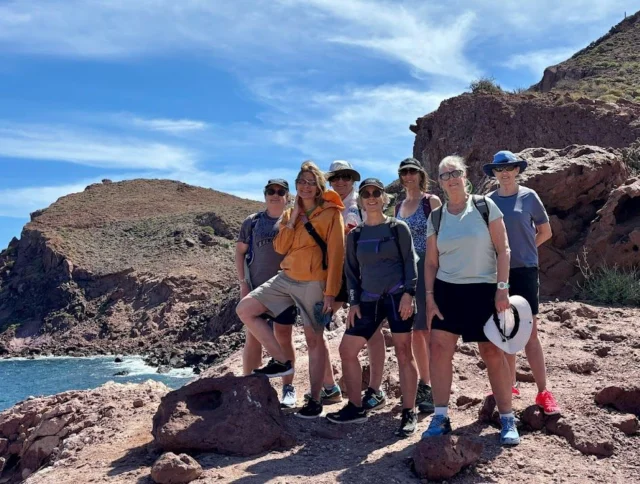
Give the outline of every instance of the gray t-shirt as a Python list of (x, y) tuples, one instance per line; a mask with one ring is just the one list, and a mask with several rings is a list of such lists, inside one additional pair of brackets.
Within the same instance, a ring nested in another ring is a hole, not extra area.
[[(445, 282), (456, 284), (485, 283), (497, 283), (497, 259), (495, 249), (487, 225), (473, 203), (470, 195), (465, 208), (459, 215), (454, 215), (448, 212), (448, 202), (443, 205), (439, 232), (437, 238), (437, 246), (439, 254), (439, 266), (436, 277)], [(500, 210), (490, 198), (485, 198), (489, 209), (489, 221), (491, 222), (503, 216)], [(431, 214), (428, 219), (427, 238), (435, 234)]]
[(378, 299), (378, 295), (397, 291), (402, 285), (406, 289), (415, 290), (417, 281), (417, 260), (409, 228), (404, 222), (397, 221), (397, 229), (398, 239), (396, 244), (394, 233), (390, 225), (393, 219), (389, 218), (386, 222), (378, 225), (370, 226), (366, 224), (362, 226), (356, 247), (354, 230), (347, 235), (345, 270), (350, 304), (357, 304), (361, 301), (372, 301)]
[(520, 186), (518, 192), (512, 196), (504, 197), (499, 196), (497, 190), (488, 195), (496, 204), (503, 213), (511, 251), (511, 259), (510, 264), (511, 268), (538, 267), (538, 250), (535, 242), (536, 234), (536, 226), (549, 222), (547, 213), (540, 199), (535, 191), (526, 187)]
[(242, 224), (237, 241), (249, 244), (251, 233), (251, 225), (253, 218), (260, 216), (253, 231), (252, 249), (253, 251), (253, 260), (249, 268), (249, 275), (252, 288), (256, 288), (277, 274), (280, 270), (280, 264), (284, 256), (275, 252), (273, 245), (273, 240), (277, 234), (279, 229), (278, 224), (278, 218), (271, 217), (265, 212), (258, 212), (258, 214), (251, 214)]

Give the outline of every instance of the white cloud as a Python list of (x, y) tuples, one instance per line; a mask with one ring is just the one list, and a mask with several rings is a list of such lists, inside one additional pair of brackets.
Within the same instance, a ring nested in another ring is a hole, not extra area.
[(0, 124), (0, 158), (12, 158), (57, 161), (79, 164), (88, 166), (106, 168), (170, 170), (193, 166), (197, 156), (191, 150), (153, 140), (150, 141), (124, 135), (97, 133), (65, 126), (52, 126), (28, 124), (18, 124), (5, 122)]
[(178, 134), (196, 131), (204, 131), (208, 126), (208, 124), (202, 121), (186, 119), (169, 119), (163, 118), (151, 119), (147, 119), (134, 116), (130, 118), (130, 122), (135, 127), (152, 131), (157, 131), (172, 134)]
[(25, 187), (0, 190), (0, 216), (20, 218), (28, 217), (28, 215), (36, 210), (45, 208), (62, 196), (81, 191), (92, 182), (76, 183), (53, 186)]
[(556, 49), (546, 49), (523, 53), (511, 56), (504, 64), (507, 67), (514, 69), (525, 68), (529, 70), (536, 76), (542, 76), (545, 68), (559, 63), (571, 57), (579, 48), (558, 48)]

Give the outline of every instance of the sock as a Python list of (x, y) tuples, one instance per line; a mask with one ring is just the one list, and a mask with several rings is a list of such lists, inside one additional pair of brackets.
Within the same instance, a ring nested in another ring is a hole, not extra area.
[(442, 407), (436, 406), (434, 411), (434, 415), (441, 415), (445, 417), (448, 417), (448, 407), (446, 406)]
[(500, 414), (500, 418), (515, 418), (513, 412), (511, 412), (504, 414)]
[(331, 390), (336, 386), (333, 382), (332, 384), (323, 384), (324, 388), (327, 390)]

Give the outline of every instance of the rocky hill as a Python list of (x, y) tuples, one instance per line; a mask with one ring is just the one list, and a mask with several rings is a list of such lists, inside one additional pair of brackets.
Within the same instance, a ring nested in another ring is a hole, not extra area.
[(166, 180), (135, 180), (116, 183), (106, 181), (89, 186), (82, 192), (63, 197), (46, 209), (33, 213), (19, 240), (14, 239), (0, 257), (0, 354), (21, 355), (48, 353), (77, 355), (103, 353), (157, 353), (151, 358), (155, 364), (193, 365), (231, 350), (233, 345), (224, 339), (219, 346), (206, 343), (229, 330), (236, 320), (233, 308), (237, 295), (234, 264), (234, 241), (243, 219), (261, 204), (215, 191)]

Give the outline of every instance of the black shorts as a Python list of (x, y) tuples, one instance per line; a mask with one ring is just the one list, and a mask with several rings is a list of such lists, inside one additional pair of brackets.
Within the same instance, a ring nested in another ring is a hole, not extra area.
[(347, 287), (346, 276), (343, 270), (342, 278), (342, 282), (340, 290), (338, 294), (336, 295), (335, 300), (336, 302), (347, 303), (348, 303), (348, 296)]
[(280, 314), (274, 317), (267, 313), (260, 316), (265, 319), (269, 322), (270, 326), (273, 322), (284, 325), (293, 325), (296, 323), (298, 315), (297, 307), (293, 304)]
[(492, 283), (452, 284), (440, 280), (436, 278), (434, 286), (434, 299), (444, 319), (443, 321), (435, 315), (432, 322), (432, 330), (440, 330), (462, 336), (464, 342), (488, 342), (483, 329), (486, 322), (495, 311), (495, 296), (498, 284)]
[(521, 268), (511, 268), (509, 275), (509, 282), (510, 286), (509, 291), (509, 295), (518, 295), (527, 300), (532, 310), (534, 316), (538, 314), (539, 310), (539, 282), (538, 267), (523, 267)]
[(387, 319), (392, 333), (408, 333), (412, 331), (415, 314), (406, 320), (402, 320), (399, 313), (399, 304), (402, 297), (403, 293), (399, 293), (392, 295), (387, 295), (382, 297), (376, 301), (368, 302), (360, 302), (360, 306), (361, 318), (355, 320), (354, 326), (346, 330), (345, 334), (362, 337), (368, 340), (373, 336), (380, 326), (385, 318)]

